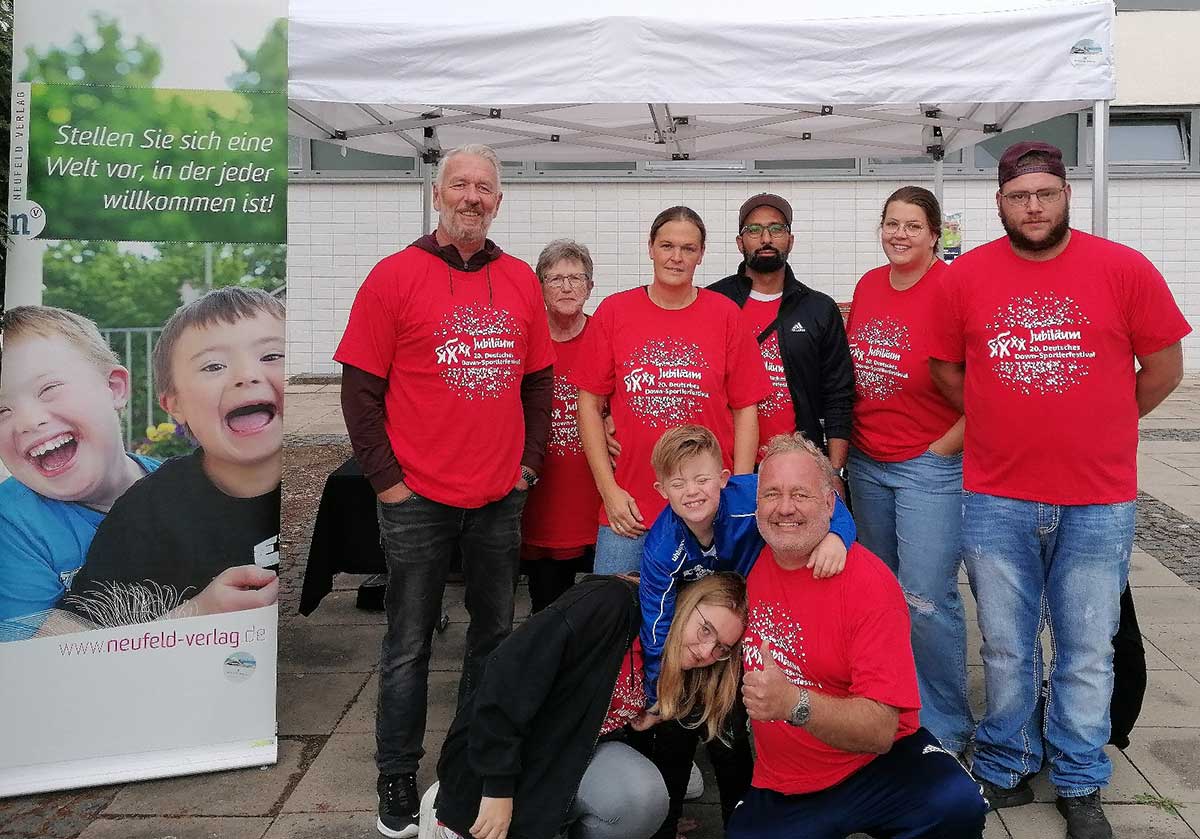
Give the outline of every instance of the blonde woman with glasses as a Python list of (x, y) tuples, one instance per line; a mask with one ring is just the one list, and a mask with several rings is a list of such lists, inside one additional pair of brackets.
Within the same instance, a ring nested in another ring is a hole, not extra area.
[(681, 595), (665, 648), (655, 715), (647, 714), (639, 637), (641, 617), (636, 584), (623, 577), (592, 578), (575, 586), (516, 630), (491, 656), (483, 679), (451, 725), (438, 765), (437, 814), (443, 837), (550, 839), (561, 834), (570, 839), (648, 839), (660, 829), (669, 809), (668, 792), (657, 767), (635, 747), (658, 719), (685, 719), (709, 739), (720, 736), (738, 692), (741, 672), (740, 646), (746, 619), (746, 584), (738, 574), (716, 573), (692, 585)]

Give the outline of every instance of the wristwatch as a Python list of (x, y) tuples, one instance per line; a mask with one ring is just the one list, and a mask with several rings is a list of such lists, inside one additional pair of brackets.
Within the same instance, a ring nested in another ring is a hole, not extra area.
[(521, 475), (530, 489), (540, 480), (538, 474), (528, 466), (522, 464), (520, 468)]
[(811, 713), (810, 702), (810, 695), (807, 689), (801, 687), (798, 701), (791, 711), (786, 721), (790, 725), (798, 727), (802, 727), (808, 722)]
[(842, 467), (837, 467), (833, 470), (836, 477), (844, 482), (847, 478), (848, 474), (847, 470), (845, 466), (840, 466)]

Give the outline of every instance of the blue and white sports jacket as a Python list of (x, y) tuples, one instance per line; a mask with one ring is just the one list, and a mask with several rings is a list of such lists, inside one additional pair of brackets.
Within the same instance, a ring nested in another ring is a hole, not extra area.
[[(718, 571), (732, 571), (747, 577), (765, 544), (758, 530), (755, 517), (758, 478), (756, 474), (733, 475), (722, 491), (714, 524), (714, 550), (705, 553), (688, 527), (668, 505), (660, 514), (649, 531), (644, 545), (639, 592), (642, 615), (641, 637), (647, 707), (657, 702), (657, 683), (663, 647), (674, 613), (678, 588)], [(830, 528), (849, 548), (857, 534), (853, 519), (839, 496), (836, 500)]]

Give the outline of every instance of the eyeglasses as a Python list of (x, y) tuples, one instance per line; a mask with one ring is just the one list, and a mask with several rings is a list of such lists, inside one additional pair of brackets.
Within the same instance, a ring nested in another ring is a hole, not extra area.
[(1001, 194), (1003, 199), (1012, 206), (1024, 206), (1029, 204), (1031, 198), (1036, 196), (1040, 204), (1047, 205), (1057, 203), (1063, 196), (1066, 188), (1048, 188), (1035, 191), (1015, 191)]
[(711, 644), (712, 652), (717, 661), (728, 661), (740, 647), (740, 643), (730, 646), (720, 642), (716, 629), (707, 619), (700, 610), (698, 605), (694, 609), (700, 616), (702, 622), (697, 634), (700, 641), (705, 644)]
[(908, 236), (913, 237), (921, 236), (927, 229), (926, 225), (916, 222), (906, 222), (902, 223), (894, 220), (887, 220), (881, 226), (883, 231), (889, 235), (895, 235), (902, 231)]
[(563, 289), (570, 287), (580, 288), (586, 286), (589, 280), (588, 275), (576, 273), (577, 274), (566, 274), (552, 275), (545, 278), (544, 282), (547, 285)]
[(754, 224), (745, 225), (740, 231), (740, 235), (760, 238), (766, 233), (772, 238), (782, 236), (790, 232), (790, 226), (783, 223), (773, 223), (768, 225)]

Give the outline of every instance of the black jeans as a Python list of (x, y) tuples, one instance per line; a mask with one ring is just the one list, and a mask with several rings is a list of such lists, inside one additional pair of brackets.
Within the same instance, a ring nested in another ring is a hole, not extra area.
[[(660, 723), (652, 728), (653, 740), (650, 756), (663, 776), (670, 800), (667, 818), (652, 839), (674, 839), (689, 779), (691, 766), (703, 729), (692, 729), (672, 721)], [(749, 789), (753, 772), (753, 757), (750, 744), (747, 715), (740, 694), (725, 724), (733, 729), (728, 745), (715, 738), (705, 745), (715, 773), (720, 796), (723, 824), (727, 824), (733, 810)]]
[(454, 551), (461, 550), (465, 583), (465, 605), (470, 618), (458, 700), (460, 706), (479, 676), (487, 656), (511, 631), (514, 614), (514, 594), (518, 577), (521, 515), (527, 493), (513, 490), (506, 497), (477, 509), (450, 507), (415, 494), (396, 504), (378, 504), (380, 533), (388, 568), (388, 582), (386, 598), (387, 630), (382, 643), (376, 729), (378, 770), (382, 774), (415, 773), (424, 754), (421, 743), (425, 732), (431, 640), (440, 613), (446, 577)]

